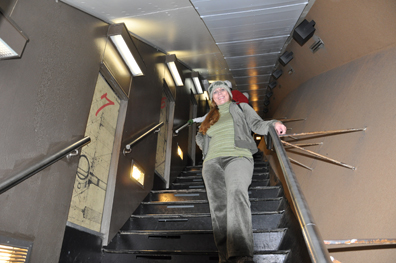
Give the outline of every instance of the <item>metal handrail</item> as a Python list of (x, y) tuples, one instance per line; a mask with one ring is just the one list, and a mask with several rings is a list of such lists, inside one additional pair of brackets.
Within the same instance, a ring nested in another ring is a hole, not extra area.
[(174, 131), (175, 134), (177, 134), (183, 129), (189, 126), (191, 124), (188, 122), (186, 123)]
[(269, 135), (270, 135), (282, 170), (285, 178), (286, 184), (290, 194), (292, 203), (295, 209), (297, 218), (303, 233), (303, 236), (308, 249), (309, 254), (313, 263), (332, 263), (331, 259), (318, 230), (315, 224), (309, 209), (299, 185), (293, 170), (292, 170), (290, 162), (279, 138), (273, 126), (269, 127)]
[(66, 156), (70, 153), (83, 146), (91, 142), (90, 137), (86, 137), (74, 143), (67, 147), (62, 149), (55, 153), (49, 156), (46, 156), (45, 158), (24, 170), (17, 173), (11, 176), (6, 180), (0, 183), (0, 194), (1, 194), (22, 182), (42, 170), (56, 162)]
[(160, 128), (160, 127), (164, 125), (164, 122), (160, 122), (160, 123), (156, 125), (147, 131), (136, 139), (130, 143), (125, 145), (125, 148), (123, 150), (123, 154), (125, 155), (131, 152), (131, 147), (139, 141), (148, 135), (153, 132), (159, 132)]

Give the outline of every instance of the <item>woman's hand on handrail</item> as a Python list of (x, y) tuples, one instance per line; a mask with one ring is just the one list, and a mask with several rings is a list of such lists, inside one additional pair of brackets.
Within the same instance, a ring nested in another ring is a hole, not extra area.
[(282, 124), (284, 123), (279, 122), (275, 122), (274, 125), (275, 131), (276, 131), (278, 135), (285, 134), (286, 134), (286, 131), (287, 129), (285, 125)]

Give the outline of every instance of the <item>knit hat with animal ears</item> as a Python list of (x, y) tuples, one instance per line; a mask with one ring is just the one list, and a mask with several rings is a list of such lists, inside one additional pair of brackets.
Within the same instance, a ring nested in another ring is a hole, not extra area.
[(216, 90), (218, 88), (222, 88), (226, 89), (229, 94), (231, 99), (232, 99), (232, 94), (231, 90), (232, 86), (230, 81), (226, 80), (224, 81), (218, 81), (214, 82), (208, 87), (208, 91), (210, 98), (211, 101), (212, 99), (214, 90)]

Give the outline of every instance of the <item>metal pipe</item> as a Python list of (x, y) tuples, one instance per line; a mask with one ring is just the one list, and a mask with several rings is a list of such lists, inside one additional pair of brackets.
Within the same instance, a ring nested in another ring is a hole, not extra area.
[(51, 155), (46, 157), (40, 161), (26, 169), (11, 176), (6, 180), (0, 183), (0, 194), (1, 194), (22, 182), (42, 170), (56, 162), (67, 155), (71, 152), (91, 142), (90, 137), (86, 137), (82, 139), (63, 149)]
[(315, 224), (309, 209), (301, 190), (293, 170), (292, 170), (290, 162), (279, 138), (273, 126), (269, 127), (269, 133), (272, 138), (272, 141), (282, 170), (285, 177), (286, 184), (290, 194), (292, 203), (295, 209), (297, 218), (299, 222), (311, 259), (313, 263), (330, 263), (332, 262), (323, 241)]
[(294, 119), (290, 119), (284, 118), (286, 119), (278, 119), (279, 121), (284, 122), (288, 122), (297, 121), (306, 120), (306, 118)]
[(325, 135), (332, 134), (345, 133), (359, 131), (366, 131), (366, 128), (353, 128), (351, 129), (338, 130), (328, 131), (309, 132), (304, 133), (300, 133), (288, 134), (280, 135), (279, 137), (285, 138), (286, 137), (305, 136), (312, 135)]
[(136, 139), (130, 143), (126, 145), (125, 144), (125, 149), (123, 150), (123, 154), (125, 155), (131, 152), (131, 146), (135, 144), (142, 139), (151, 133), (157, 130), (157, 128), (159, 132), (159, 128), (164, 125), (164, 122), (160, 122), (160, 123), (156, 125), (149, 130), (147, 131)]
[(295, 163), (303, 167), (312, 171), (313, 169), (303, 164), (302, 163), (295, 160), (289, 157), (289, 159), (290, 161)]
[(337, 240), (324, 240), (325, 245), (352, 245), (356, 244), (361, 245), (388, 245), (392, 244), (392, 245), (396, 244), (396, 239), (380, 238), (375, 238), (371, 239), (357, 239)]
[(346, 167), (353, 170), (356, 170), (356, 168), (352, 166), (336, 160), (330, 158), (323, 155), (319, 154), (298, 146), (292, 144), (282, 140), (281, 143), (282, 143), (288, 146), (299, 149), (317, 157), (330, 161), (330, 162), (338, 164), (344, 167)]
[(293, 145), (301, 147), (310, 146), (322, 145), (324, 143), (322, 142), (318, 143), (309, 143), (295, 144)]

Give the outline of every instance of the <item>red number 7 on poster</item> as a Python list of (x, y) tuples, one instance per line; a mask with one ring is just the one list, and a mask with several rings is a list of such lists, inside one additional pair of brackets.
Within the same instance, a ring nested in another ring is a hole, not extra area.
[(100, 107), (97, 111), (95, 115), (96, 117), (97, 115), (101, 110), (107, 106), (114, 105), (114, 102), (107, 98), (107, 93), (103, 94), (101, 97), (101, 99), (105, 99), (109, 102), (105, 104)]

